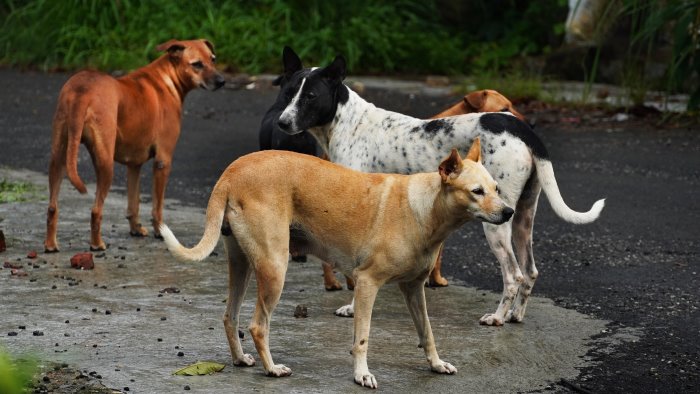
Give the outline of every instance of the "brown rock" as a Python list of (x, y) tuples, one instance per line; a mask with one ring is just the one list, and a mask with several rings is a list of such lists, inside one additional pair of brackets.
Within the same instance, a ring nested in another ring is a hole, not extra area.
[(70, 260), (72, 268), (85, 270), (89, 270), (94, 268), (93, 254), (88, 252), (89, 253), (79, 253), (73, 256)]
[(30, 251), (29, 253), (28, 251), (27, 257), (31, 259), (33, 259), (37, 257), (37, 252), (35, 251)]
[(5, 238), (4, 234), (2, 230), (0, 230), (0, 252), (2, 252), (6, 250), (6, 245)]

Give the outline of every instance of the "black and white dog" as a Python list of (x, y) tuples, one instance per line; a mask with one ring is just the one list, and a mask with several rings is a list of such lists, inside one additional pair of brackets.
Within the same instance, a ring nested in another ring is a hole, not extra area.
[[(259, 138), (260, 150), (269, 150), (271, 149), (292, 151), (317, 156), (323, 152), (312, 135), (305, 132), (292, 135), (284, 132), (279, 128), (278, 123), (279, 117), (289, 103), (289, 99), (282, 94), (280, 94), (273, 105), (264, 116), (261, 125), (259, 132)], [(297, 55), (287, 47), (283, 51), (283, 64), (285, 65), (285, 72), (273, 81), (272, 86), (285, 85), (287, 80), (292, 76), (295, 71), (302, 68), (302, 64)], [(287, 64), (294, 71), (290, 71), (286, 69)]]
[[(571, 210), (563, 200), (557, 185), (552, 165), (545, 146), (528, 125), (508, 113), (477, 113), (433, 120), (423, 120), (378, 108), (366, 101), (342, 83), (346, 73), (346, 65), (343, 57), (339, 56), (326, 68), (303, 69), (297, 56), (286, 56), (284, 62), (289, 75), (281, 85), (280, 97), (289, 103), (279, 117), (278, 126), (291, 136), (306, 129), (314, 136), (332, 161), (360, 171), (408, 174), (431, 171), (454, 147), (465, 153), (477, 136), (481, 138), (483, 164), (498, 183), (502, 199), (510, 206), (516, 207), (515, 216), (503, 226), (484, 223), (485, 234), (491, 248), (501, 265), (504, 287), (502, 298), (496, 311), (483, 316), (479, 322), (488, 325), (502, 325), (504, 321), (519, 322), (523, 320), (529, 295), (538, 275), (532, 251), (532, 235), (534, 218), (540, 191), (544, 191), (555, 213), (567, 222), (583, 224), (597, 220), (604, 206), (604, 200), (597, 201), (588, 212), (582, 213)], [(351, 304), (336, 311), (338, 315), (350, 316), (354, 312)]]

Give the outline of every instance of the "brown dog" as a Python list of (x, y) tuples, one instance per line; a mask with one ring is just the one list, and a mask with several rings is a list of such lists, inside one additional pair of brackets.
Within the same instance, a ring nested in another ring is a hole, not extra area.
[(486, 89), (472, 92), (464, 96), (462, 100), (451, 107), (438, 114), (434, 115), (431, 119), (460, 115), (477, 112), (510, 112), (518, 118), (524, 121), (525, 117), (515, 109), (510, 100), (497, 91)]
[(80, 142), (84, 144), (90, 153), (96, 174), (97, 187), (95, 200), (91, 213), (91, 250), (104, 250), (106, 246), (101, 237), (101, 224), (103, 204), (112, 182), (114, 160), (127, 166), (128, 217), (131, 235), (146, 236), (148, 231), (141, 226), (139, 219), (139, 179), (141, 166), (150, 159), (154, 158), (152, 221), (157, 238), (162, 217), (162, 208), (165, 188), (170, 171), (172, 157), (180, 132), (182, 105), (187, 92), (196, 88), (215, 90), (224, 85), (224, 76), (215, 69), (215, 57), (212, 44), (205, 40), (180, 41), (171, 40), (158, 46), (157, 50), (167, 52), (150, 64), (124, 76), (116, 79), (106, 74), (94, 71), (82, 71), (71, 77), (61, 90), (53, 123), (51, 158), (49, 173), (50, 200), (48, 210), (45, 252), (57, 252), (58, 193), (65, 169), (71, 182), (79, 192), (86, 193), (86, 188), (77, 171), (77, 161)]
[[(367, 367), (368, 340), (373, 303), (379, 289), (384, 283), (397, 282), (411, 314), (424, 352), (432, 370), (438, 373), (454, 374), (457, 368), (439, 358), (426, 309), (424, 283), (435, 261), (440, 246), (449, 234), (466, 222), (474, 219), (496, 224), (507, 222), (514, 212), (499, 196), (495, 182), (480, 162), (480, 143), (477, 137), (464, 162), (455, 149), (439, 166), (438, 172), (409, 175), (363, 173), (307, 155), (285, 151), (261, 151), (239, 158), (226, 169), (214, 187), (208, 204), (204, 234), (198, 245), (190, 249), (183, 247), (163, 223), (161, 231), (168, 249), (179, 259), (187, 261), (202, 260), (210, 255), (220, 238), (222, 224), (226, 219), (231, 229), (224, 238), (229, 268), (229, 288), (224, 323), (234, 365), (251, 366), (256, 362), (251, 355), (244, 353), (238, 335), (239, 313), (252, 272), (256, 274), (258, 294), (250, 332), (266, 373), (271, 376), (289, 376), (291, 368), (273, 362), (269, 347), (270, 318), (282, 292), (290, 250), (309, 252), (331, 262), (346, 275), (352, 275), (355, 281), (354, 343), (352, 349), (355, 383), (376, 389), (378, 383)], [(295, 230), (290, 237), (290, 226)]]
[[(442, 112), (430, 118), (433, 119), (460, 115), (477, 112), (509, 112), (525, 122), (525, 117), (515, 109), (510, 100), (497, 91), (493, 90), (478, 90), (470, 93), (464, 96), (463, 100)], [(448, 281), (442, 276), (441, 271), (442, 245), (435, 266), (431, 272), (428, 281), (428, 285), (432, 287), (443, 287), (448, 285)]]

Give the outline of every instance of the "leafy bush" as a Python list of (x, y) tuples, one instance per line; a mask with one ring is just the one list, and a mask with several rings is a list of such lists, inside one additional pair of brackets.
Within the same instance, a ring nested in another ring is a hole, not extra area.
[(300, 0), (225, 1), (209, 0), (186, 2), (163, 0), (35, 0), (29, 1), (7, 0), (0, 8), (0, 59), (5, 64), (53, 69), (74, 69), (88, 66), (104, 69), (134, 69), (155, 57), (153, 48), (168, 39), (206, 37), (215, 43), (219, 60), (233, 69), (246, 72), (279, 71), (281, 47), (291, 45), (309, 65), (326, 62), (339, 52), (347, 58), (351, 70), (356, 73), (418, 73), (469, 74), (483, 70), (498, 70), (513, 58), (546, 50), (553, 34), (551, 6), (559, 9), (560, 25), (565, 15), (565, 0), (543, 0), (524, 6), (518, 1), (465, 2), (457, 0), (401, 0), (390, 2), (367, 0), (344, 1)]

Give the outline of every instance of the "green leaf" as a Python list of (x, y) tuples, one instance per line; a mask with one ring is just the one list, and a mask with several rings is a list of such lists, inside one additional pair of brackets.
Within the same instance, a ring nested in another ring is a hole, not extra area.
[(196, 363), (183, 368), (173, 373), (173, 375), (195, 376), (198, 375), (209, 375), (222, 370), (226, 365), (208, 361), (198, 361)]

